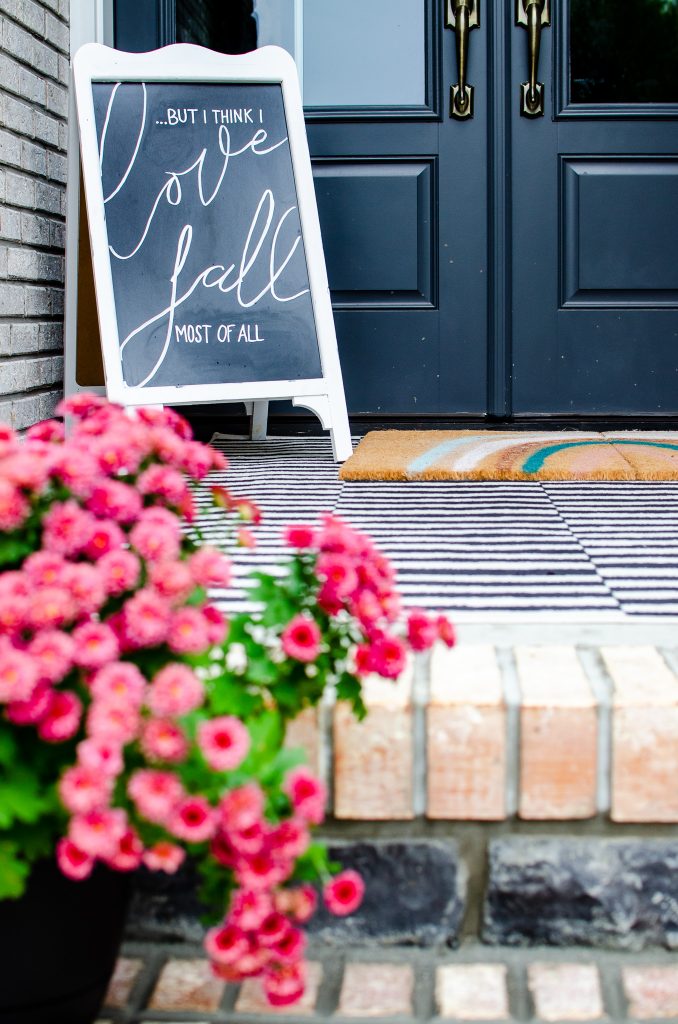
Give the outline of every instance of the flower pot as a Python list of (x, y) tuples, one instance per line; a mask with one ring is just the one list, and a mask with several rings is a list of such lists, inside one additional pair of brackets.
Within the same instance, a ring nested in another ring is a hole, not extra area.
[(0, 901), (0, 1024), (92, 1024), (103, 1001), (115, 963), (122, 935), (130, 889), (131, 877), (97, 866), (91, 877), (83, 881), (71, 881), (63, 876), (52, 860), (39, 863), (32, 872), (26, 893), (18, 900)]

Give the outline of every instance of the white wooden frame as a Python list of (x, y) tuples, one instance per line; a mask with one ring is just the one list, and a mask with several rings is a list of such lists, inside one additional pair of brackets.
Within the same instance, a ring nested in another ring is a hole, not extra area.
[[(244, 402), (259, 423), (258, 433), (261, 437), (262, 403), (283, 398), (314, 412), (331, 435), (335, 460), (342, 461), (351, 456), (352, 450), (328, 284), (297, 73), (293, 58), (281, 48), (269, 46), (245, 55), (225, 55), (187, 44), (177, 44), (144, 54), (126, 53), (93, 42), (80, 47), (73, 60), (73, 81), (80, 135), (80, 149), (96, 288), (96, 297), (107, 393), (111, 400), (127, 406)], [(316, 328), (323, 376), (316, 379), (170, 386), (129, 386), (123, 379), (96, 132), (92, 82), (114, 82), (261, 83), (281, 86)], [(71, 278), (78, 252), (70, 246)], [(70, 354), (69, 367), (74, 367), (74, 353)]]

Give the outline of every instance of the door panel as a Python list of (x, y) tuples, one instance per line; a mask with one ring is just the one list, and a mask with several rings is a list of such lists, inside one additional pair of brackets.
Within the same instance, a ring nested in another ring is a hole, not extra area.
[(294, 52), (304, 85), (308, 131), (349, 412), (401, 417), (490, 416), (500, 419), (527, 417), (678, 414), (678, 0), (550, 0), (550, 27), (543, 27), (537, 79), (543, 84), (544, 116), (522, 116), (520, 103), (528, 73), (528, 33), (516, 23), (516, 0), (498, 4), (480, 0), (480, 26), (469, 35), (468, 81), (475, 87), (474, 117), (458, 121), (449, 116), (449, 87), (458, 80), (455, 33), (444, 28), (446, 11), (458, 8), (456, 0), (352, 0), (339, 7), (324, 0), (149, 0), (155, 14), (148, 22), (138, 17), (138, 0), (117, 0), (118, 45), (135, 50), (181, 38), (232, 52), (275, 42)]
[[(532, 120), (519, 116), (517, 93), (526, 76), (526, 49), (513, 46), (512, 91), (513, 240), (512, 403), (514, 415), (662, 415), (678, 413), (678, 183), (675, 153), (678, 147), (678, 125), (671, 106), (628, 104), (629, 89), (620, 92), (622, 103), (600, 102), (604, 81), (588, 91), (585, 104), (575, 101), (584, 94), (581, 79), (571, 95), (558, 90), (569, 73), (570, 16), (593, 18), (592, 4), (579, 0), (553, 2), (552, 25), (542, 47), (539, 78), (556, 86), (547, 92), (545, 117)], [(643, 5), (635, 0), (628, 5), (602, 3), (607, 20), (626, 18), (630, 7)], [(661, 0), (648, 0), (656, 8)]]

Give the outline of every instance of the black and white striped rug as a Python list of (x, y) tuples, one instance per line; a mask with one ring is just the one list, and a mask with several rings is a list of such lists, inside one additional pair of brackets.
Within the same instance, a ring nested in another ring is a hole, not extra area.
[[(540, 617), (618, 622), (639, 617), (678, 617), (678, 483), (446, 482), (339, 482), (328, 438), (272, 438), (262, 443), (218, 437), (213, 443), (231, 460), (228, 470), (209, 479), (257, 502), (263, 511), (263, 523), (254, 529), (256, 549), (235, 551), (235, 586), (214, 595), (225, 608), (248, 607), (244, 578), (251, 569), (274, 569), (286, 553), (280, 537), (285, 524), (312, 521), (323, 511), (333, 511), (370, 535), (395, 566), (405, 605), (449, 611), (456, 619)], [(211, 508), (207, 485), (198, 494), (203, 535), (213, 544), (227, 542), (224, 514)]]

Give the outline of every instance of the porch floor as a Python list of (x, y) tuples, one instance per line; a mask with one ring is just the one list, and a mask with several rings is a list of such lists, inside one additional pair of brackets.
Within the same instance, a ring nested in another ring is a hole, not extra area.
[[(235, 586), (215, 595), (226, 609), (248, 605), (242, 577), (253, 568), (272, 569), (285, 555), (281, 529), (288, 523), (313, 521), (322, 511), (332, 511), (368, 533), (394, 564), (405, 605), (447, 611), (454, 621), (472, 626), (490, 622), (515, 626), (536, 621), (558, 625), (575, 624), (672, 626), (678, 619), (678, 482), (581, 482), (340, 482), (328, 437), (274, 437), (260, 443), (216, 434), (213, 443), (229, 457), (230, 466), (217, 480), (233, 493), (249, 496), (263, 508), (263, 522), (253, 530), (258, 544), (254, 551), (238, 551), (235, 557)], [(207, 540), (224, 543), (227, 537), (221, 512), (209, 507), (209, 492), (205, 486), (197, 497), (205, 510), (200, 523)]]

